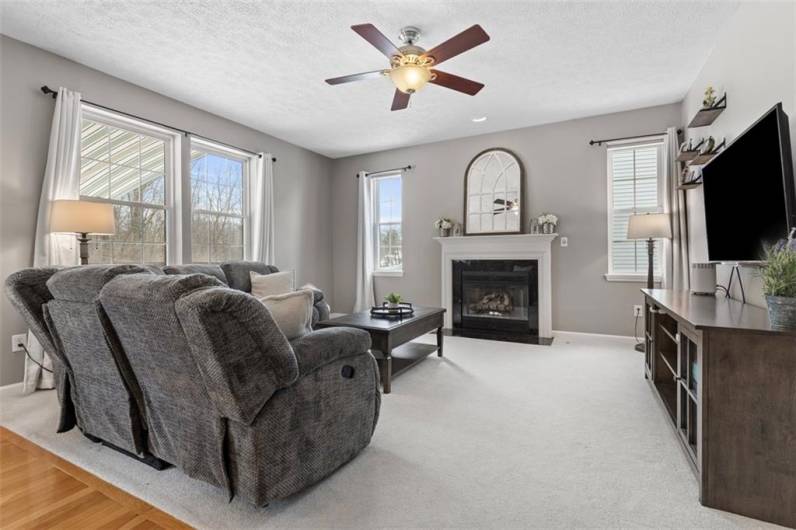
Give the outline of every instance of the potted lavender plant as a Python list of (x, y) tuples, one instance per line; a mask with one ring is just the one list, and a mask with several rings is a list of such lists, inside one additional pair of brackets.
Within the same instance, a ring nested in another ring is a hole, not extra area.
[(796, 248), (790, 245), (782, 245), (769, 249), (766, 254), (766, 263), (762, 270), (762, 277), (764, 292), (766, 298), (771, 326), (775, 329), (786, 330), (796, 329)]

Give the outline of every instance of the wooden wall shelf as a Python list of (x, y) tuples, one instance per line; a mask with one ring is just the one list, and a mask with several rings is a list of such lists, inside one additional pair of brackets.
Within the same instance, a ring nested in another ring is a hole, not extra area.
[(681, 183), (678, 187), (679, 190), (687, 190), (694, 189), (702, 185), (702, 181), (700, 180), (701, 181), (689, 182), (685, 182)]
[(691, 150), (689, 151), (684, 151), (680, 152), (676, 159), (679, 162), (689, 162), (700, 155), (698, 150)]
[(716, 119), (726, 108), (726, 102), (727, 98), (726, 93), (710, 108), (703, 108), (698, 111), (692, 119), (688, 126), (690, 128), (701, 127), (711, 125)]

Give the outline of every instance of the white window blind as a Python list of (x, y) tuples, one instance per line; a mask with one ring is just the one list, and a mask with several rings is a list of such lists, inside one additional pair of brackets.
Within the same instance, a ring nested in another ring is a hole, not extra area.
[[(630, 215), (636, 213), (653, 213), (662, 211), (663, 153), (663, 141), (651, 143), (616, 146), (608, 149), (608, 173), (609, 195), (608, 215), (609, 245), (609, 275), (646, 275), (648, 266), (647, 241), (627, 240), (627, 228)], [(661, 240), (655, 241), (653, 266), (655, 276), (659, 276), (661, 271)]]

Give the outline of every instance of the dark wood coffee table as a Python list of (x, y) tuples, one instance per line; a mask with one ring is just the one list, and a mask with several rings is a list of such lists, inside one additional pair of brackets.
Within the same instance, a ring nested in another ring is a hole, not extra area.
[[(415, 306), (413, 315), (406, 317), (372, 317), (369, 312), (360, 312), (318, 322), (315, 328), (337, 327), (342, 326), (362, 329), (369, 332), (372, 340), (372, 350), (379, 362), (384, 394), (390, 393), (392, 377), (418, 363), (435, 350), (440, 358), (443, 354), (443, 323), (445, 308)], [(415, 343), (407, 344), (418, 336), (436, 330), (437, 347)]]

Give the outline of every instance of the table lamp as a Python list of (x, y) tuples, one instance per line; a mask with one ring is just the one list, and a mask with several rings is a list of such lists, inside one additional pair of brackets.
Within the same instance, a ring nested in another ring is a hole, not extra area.
[(648, 213), (644, 214), (634, 214), (630, 216), (628, 226), (627, 239), (646, 239), (648, 248), (648, 263), (647, 286), (648, 290), (654, 288), (653, 277), (653, 269), (654, 239), (671, 238), (671, 228), (668, 214), (660, 213)]
[(89, 234), (100, 235), (111, 235), (115, 233), (115, 219), (112, 204), (88, 201), (74, 200), (53, 200), (52, 205), (50, 227), (51, 233), (75, 233), (80, 244), (80, 263), (85, 266), (88, 262), (88, 250)]

